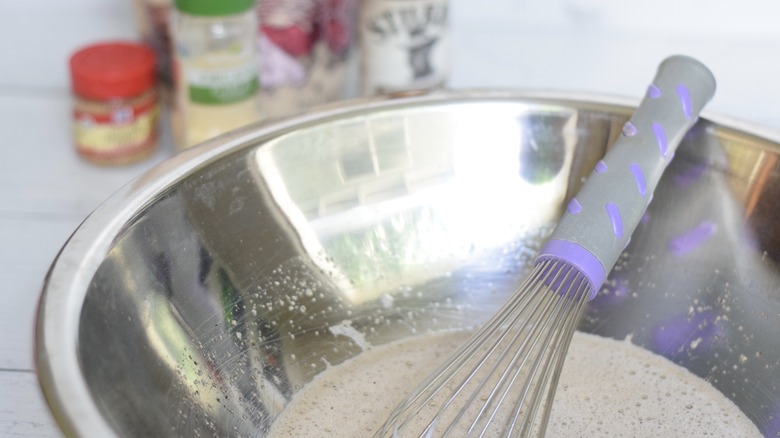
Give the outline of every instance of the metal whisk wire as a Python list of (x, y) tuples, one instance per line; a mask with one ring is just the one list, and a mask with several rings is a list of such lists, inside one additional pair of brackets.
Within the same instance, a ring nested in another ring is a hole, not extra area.
[[(544, 350), (544, 354), (537, 354), (530, 373), (535, 374), (537, 369), (542, 366), (541, 374), (531, 398), (533, 402), (529, 407), (529, 411), (521, 423), (520, 436), (526, 436), (530, 432), (539, 407), (545, 402), (542, 413), (543, 417), (537, 424), (537, 434), (543, 436), (546, 427), (558, 381), (569, 344), (583, 312), (587, 301), (591, 293), (589, 284), (581, 273), (567, 265), (561, 266), (559, 260), (541, 262), (541, 268), (553, 271), (566, 271), (566, 276), (573, 276), (571, 280), (564, 279), (563, 284), (569, 286), (562, 290), (555, 290), (552, 296), (547, 297), (556, 302), (555, 313), (551, 318), (541, 320), (546, 323), (547, 337), (541, 345), (549, 347)], [(515, 428), (520, 418), (524, 399), (517, 405), (513, 423), (507, 429), (509, 436)], [(547, 394), (546, 398), (541, 397), (542, 391), (546, 388)], [(526, 381), (526, 387), (532, 381), (529, 377)]]
[(550, 239), (539, 251), (531, 274), (493, 318), (481, 329), (444, 365), (397, 407), (378, 432), (377, 436), (405, 436), (410, 432), (422, 436), (459, 434), (484, 436), (544, 434), (565, 355), (587, 300), (593, 298), (629, 241), (652, 197), (652, 193), (685, 134), (696, 121), (699, 113), (714, 94), (716, 82), (708, 68), (693, 58), (677, 55), (662, 61), (645, 97), (615, 142), (571, 201)]
[[(470, 435), (481, 422), (483, 427), (478, 436), (483, 436), (487, 431), (489, 426), (509, 397), (513, 394), (512, 390), (520, 378), (523, 383), (514, 406), (515, 411), (505, 429), (506, 435), (510, 435), (518, 427), (518, 421), (524, 430), (530, 427), (540, 404), (541, 391), (548, 386), (547, 382), (552, 376), (558, 362), (554, 359), (563, 357), (565, 350), (558, 343), (566, 337), (562, 330), (575, 327), (586, 296), (587, 285), (577, 273), (567, 270), (563, 279), (556, 278), (564, 272), (556, 261), (542, 263), (537, 270), (539, 274), (531, 276), (530, 290), (518, 290), (518, 294), (527, 296), (525, 308), (530, 307), (531, 303), (535, 302), (532, 313), (526, 320), (523, 316), (523, 309), (518, 309), (508, 324), (513, 325), (519, 323), (525, 324), (522, 329), (514, 331), (512, 338), (490, 371), (491, 375), (508, 354), (514, 352), (509, 362), (512, 366), (504, 369), (495, 388), (491, 392), (468, 431)], [(566, 291), (552, 290), (538, 290), (545, 288), (545, 284), (555, 284), (560, 280)], [(542, 349), (542, 354), (530, 354), (538, 349)], [(472, 403), (477, 393), (475, 392), (467, 403)], [(549, 278), (551, 272), (555, 272), (555, 278)], [(532, 332), (526, 337), (522, 337), (527, 331)], [(492, 407), (487, 417), (482, 416)], [(522, 416), (524, 407), (528, 415)], [(535, 360), (531, 363), (527, 363), (531, 357)], [(508, 327), (505, 335), (512, 331)], [(533, 298), (550, 298), (535, 300)], [(452, 425), (448, 431), (452, 432)], [(521, 344), (517, 346), (519, 339)]]
[[(589, 286), (579, 272), (558, 261), (551, 260), (540, 263), (520, 286), (500, 312), (488, 321), (453, 357), (453, 361), (449, 362), (396, 409), (380, 434), (402, 436), (406, 427), (415, 422), (423, 428), (419, 436), (462, 434), (483, 436), (489, 432), (494, 435), (502, 429), (496, 430), (498, 424), (504, 424), (503, 435), (507, 436), (531, 429), (545, 388), (551, 396), (555, 385), (549, 385), (548, 380), (557, 380), (566, 350), (566, 345), (571, 337), (589, 293)], [(543, 412), (547, 415), (550, 407), (547, 403)], [(406, 411), (403, 417), (397, 416)]]

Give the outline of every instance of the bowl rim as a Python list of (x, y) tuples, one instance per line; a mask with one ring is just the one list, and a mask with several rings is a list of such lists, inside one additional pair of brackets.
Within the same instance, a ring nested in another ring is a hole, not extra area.
[[(538, 102), (577, 105), (589, 104), (601, 106), (612, 111), (624, 111), (629, 115), (640, 99), (606, 94), (542, 90), (514, 90), (470, 89), (466, 90), (443, 90), (420, 95), (346, 100), (318, 107), (294, 116), (252, 124), (177, 153), (131, 180), (91, 212), (65, 242), (52, 262), (44, 280), (36, 311), (34, 331), (34, 363), (39, 384), (49, 409), (61, 430), (68, 436), (116, 436), (117, 432), (103, 415), (91, 394), (81, 369), (77, 348), (81, 310), (90, 281), (124, 226), (163, 192), (193, 172), (239, 149), (256, 144), (265, 137), (272, 138), (295, 129), (299, 129), (329, 121), (376, 111), (472, 102)], [(755, 136), (772, 143), (780, 144), (780, 130), (733, 117), (704, 110), (702, 118), (721, 126)]]

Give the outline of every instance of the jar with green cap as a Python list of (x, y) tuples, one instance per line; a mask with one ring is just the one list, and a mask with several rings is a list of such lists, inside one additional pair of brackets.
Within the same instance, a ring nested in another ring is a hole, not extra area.
[(176, 94), (173, 111), (173, 126), (178, 147), (189, 147), (231, 130), (258, 120), (257, 94), (259, 86), (257, 50), (256, 46), (258, 26), (254, 0), (176, 0), (172, 24), (174, 47), (174, 63), (173, 68)]

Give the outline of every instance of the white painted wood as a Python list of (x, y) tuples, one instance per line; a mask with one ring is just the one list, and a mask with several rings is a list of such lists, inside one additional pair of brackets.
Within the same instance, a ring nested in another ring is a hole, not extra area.
[(48, 412), (45, 402), (33, 372), (4, 371), (0, 373), (0, 437), (22, 437), (39, 438), (58, 437), (62, 434), (57, 427), (53, 418)]
[[(547, 28), (533, 23), (513, 23), (506, 17), (477, 22), (463, 10), (454, 16), (458, 30), (454, 35), (453, 75), (450, 85), (454, 88), (492, 87), (530, 89), (546, 89), (593, 92), (640, 98), (660, 61), (671, 54), (685, 54), (696, 57), (710, 67), (718, 81), (718, 91), (706, 109), (769, 125), (780, 119), (780, 105), (774, 104), (780, 97), (780, 58), (770, 55), (780, 44), (780, 26), (772, 35), (693, 34), (654, 33), (621, 28), (613, 30), (588, 21), (576, 26), (559, 24)], [(459, 5), (464, 7), (467, 0), (460, 0)], [(656, 1), (646, 3), (656, 8)]]
[(780, 4), (769, 0), (744, 0), (737, 3), (727, 0), (712, 0), (705, 2), (670, 0), (656, 0), (651, 2), (636, 0), (471, 0), (451, 0), (456, 7), (455, 16), (471, 23), (488, 24), (492, 29), (511, 30), (533, 28), (534, 32), (546, 29), (556, 30), (601, 28), (606, 34), (615, 35), (633, 33), (644, 33), (663, 37), (668, 35), (701, 37), (706, 36), (736, 37), (751, 36), (777, 36), (779, 31), (776, 18), (780, 10)]
[(163, 142), (153, 158), (133, 166), (115, 167), (101, 167), (82, 160), (76, 153), (71, 141), (71, 99), (63, 93), (0, 96), (0, 126), (3, 132), (3, 155), (0, 161), (0, 211), (73, 214), (85, 216), (112, 193), (151, 166), (174, 153), (170, 142)]
[(17, 91), (21, 88), (49, 91), (55, 90), (64, 91), (69, 88), (68, 58), (76, 50), (84, 45), (106, 39), (134, 39), (136, 35), (131, 0), (65, 0), (19, 1), (5, 0), (0, 2), (0, 26), (3, 36), (0, 40), (0, 58), (4, 67), (0, 72), (0, 90)]
[[(37, 215), (4, 215), (0, 212), (0, 241), (4, 245), (0, 255), (0, 282), (3, 286), (0, 310), (0, 370), (7, 369), (33, 370), (33, 329), (36, 306), (46, 272), (60, 248), (80, 222), (82, 217), (74, 215), (63, 215), (56, 217)], [(5, 394), (0, 390), (0, 399)]]

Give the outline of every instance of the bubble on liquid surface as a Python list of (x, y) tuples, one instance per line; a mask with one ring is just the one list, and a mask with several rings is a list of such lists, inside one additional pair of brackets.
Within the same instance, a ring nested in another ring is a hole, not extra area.
[(382, 294), (380, 298), (380, 302), (381, 302), (383, 308), (387, 309), (392, 308), (392, 307), (394, 303), (394, 299), (391, 295), (387, 294)]

